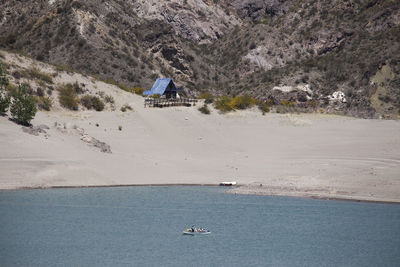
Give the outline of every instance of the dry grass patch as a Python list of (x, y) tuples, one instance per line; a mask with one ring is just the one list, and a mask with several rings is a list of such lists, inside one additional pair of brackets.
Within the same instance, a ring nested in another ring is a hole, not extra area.
[(21, 71), (21, 75), (24, 77), (39, 80), (49, 84), (53, 84), (53, 78), (50, 74), (42, 72), (37, 68), (35, 67), (31, 67), (31, 68)]

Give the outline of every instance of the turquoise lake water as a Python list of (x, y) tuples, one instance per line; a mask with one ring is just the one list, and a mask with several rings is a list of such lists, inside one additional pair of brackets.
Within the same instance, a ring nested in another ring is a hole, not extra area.
[[(213, 187), (122, 187), (118, 188), (98, 188), (4, 191), (0, 192), (0, 266), (400, 266), (400, 205), (350, 202), (278, 197), (237, 195), (226, 194), (223, 188)], [(209, 228), (213, 234), (206, 236), (183, 236), (182, 231), (193, 224)]]

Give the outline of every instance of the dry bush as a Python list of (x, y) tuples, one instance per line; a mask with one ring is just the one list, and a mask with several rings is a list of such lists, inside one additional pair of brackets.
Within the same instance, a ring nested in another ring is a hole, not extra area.
[(63, 85), (56, 89), (59, 91), (59, 101), (62, 106), (71, 110), (78, 110), (78, 106), (79, 100), (77, 96), (77, 94), (72, 85), (71, 87), (70, 84), (65, 84), (67, 85)]
[(126, 112), (128, 110), (132, 110), (132, 107), (130, 105), (126, 104), (122, 106), (121, 109), (122, 112)]
[(209, 104), (213, 103), (214, 99), (214, 97), (211, 93), (205, 92), (204, 92), (200, 94), (198, 98), (200, 99), (204, 99), (206, 101), (203, 101), (207, 104)]
[(208, 108), (207, 104), (204, 104), (203, 106), (198, 109), (201, 113), (208, 115), (211, 113), (209, 108)]
[(86, 95), (82, 97), (81, 96), (80, 103), (88, 109), (94, 109), (97, 111), (101, 111), (103, 110), (105, 105), (104, 104), (102, 100), (99, 97), (95, 96)]
[(43, 110), (50, 111), (50, 110), (52, 106), (52, 100), (50, 98), (42, 96), (39, 96), (35, 98), (37, 103), (38, 108), (41, 110)]
[(114, 104), (115, 102), (114, 98), (112, 98), (114, 97), (110, 95), (106, 95), (105, 97), (104, 95), (104, 99), (106, 103)]
[(270, 105), (266, 102), (260, 102), (256, 105), (258, 105), (258, 109), (262, 112), (263, 116), (264, 114), (269, 112), (270, 110)]
[(21, 74), (24, 77), (40, 80), (49, 84), (53, 84), (53, 78), (50, 74), (42, 72), (37, 68), (36, 67), (32, 67), (30, 68), (22, 71)]

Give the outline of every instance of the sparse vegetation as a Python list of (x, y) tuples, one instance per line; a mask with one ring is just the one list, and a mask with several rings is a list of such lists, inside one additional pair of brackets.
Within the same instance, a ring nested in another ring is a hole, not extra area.
[(128, 110), (133, 110), (131, 106), (127, 104), (126, 104), (122, 106), (120, 110), (123, 112), (126, 112)]
[(206, 104), (210, 104), (213, 103), (215, 97), (210, 93), (206, 92), (202, 93), (201, 93), (198, 98), (200, 99), (204, 99), (204, 103)]
[(114, 85), (124, 90), (124, 91), (131, 92), (132, 92), (132, 89), (127, 85), (115, 80), (112, 78), (103, 79), (99, 77), (95, 77), (102, 81), (109, 84)]
[(71, 110), (78, 110), (79, 98), (78, 100), (77, 94), (74, 88), (71, 84), (66, 84), (61, 86), (57, 89), (59, 92), (59, 101), (62, 106)]
[(106, 103), (113, 104), (115, 103), (115, 101), (113, 97), (114, 96), (109, 95), (105, 95), (107, 96), (104, 96), (104, 99)]
[(50, 74), (42, 72), (37, 68), (35, 67), (31, 67), (31, 68), (24, 70), (21, 72), (20, 72), (22, 77), (26, 77), (28, 78), (40, 80), (49, 84), (53, 84), (53, 78)]
[(88, 95), (84, 95), (84, 96), (80, 98), (80, 103), (88, 109), (93, 109), (97, 111), (102, 111), (104, 108), (104, 104), (102, 100), (99, 97), (95, 96)]
[(215, 108), (223, 112), (235, 111), (236, 110), (241, 109), (241, 110), (249, 108), (255, 105), (258, 101), (254, 98), (251, 97), (247, 95), (242, 95), (244, 96), (237, 96), (233, 98), (232, 98), (228, 96), (223, 96), (219, 98), (215, 101)]
[(227, 112), (232, 111), (234, 110), (231, 105), (232, 98), (228, 96), (223, 96), (219, 98), (213, 103), (215, 104), (215, 108), (221, 111), (222, 112)]
[(259, 110), (261, 111), (264, 116), (266, 112), (267, 114), (270, 110), (270, 105), (266, 102), (262, 102), (260, 101), (257, 105)]
[(133, 88), (133, 92), (138, 95), (141, 95), (142, 96), (144, 91), (147, 90), (141, 87), (137, 87), (139, 86)]
[(50, 111), (52, 106), (52, 100), (50, 98), (42, 96), (37, 96), (36, 99), (37, 105), (40, 110), (43, 110)]
[(257, 100), (247, 95), (242, 95), (244, 96), (237, 96), (232, 99), (230, 105), (234, 110), (239, 109), (245, 109), (249, 108), (253, 106), (257, 103)]

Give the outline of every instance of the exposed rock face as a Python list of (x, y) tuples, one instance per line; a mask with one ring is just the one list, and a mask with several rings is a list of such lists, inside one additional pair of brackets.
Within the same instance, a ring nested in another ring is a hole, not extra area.
[(251, 50), (245, 57), (247, 59), (256, 64), (262, 68), (266, 70), (269, 70), (273, 68), (276, 63), (272, 60), (267, 58), (268, 53), (268, 49), (264, 46), (260, 46), (255, 49)]
[(240, 20), (233, 15), (227, 14), (221, 6), (213, 4), (213, 1), (191, 0), (175, 0), (169, 1), (149, 0), (147, 1), (139, 1), (132, 4), (133, 10), (137, 13), (138, 17), (150, 20), (157, 20), (164, 21), (170, 25), (171, 25), (177, 34), (187, 39), (194, 41), (201, 41), (206, 42), (210, 40), (217, 39), (235, 26), (241, 24)]
[(273, 17), (278, 16), (285, 14), (288, 10), (290, 6), (292, 1), (282, 0), (235, 0), (232, 4), (238, 11), (241, 16), (249, 17), (254, 20), (259, 20), (266, 15)]

